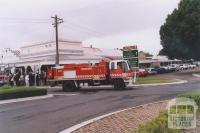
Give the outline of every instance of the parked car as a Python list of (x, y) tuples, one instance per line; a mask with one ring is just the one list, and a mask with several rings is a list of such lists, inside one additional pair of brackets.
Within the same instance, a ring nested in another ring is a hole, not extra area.
[(177, 71), (177, 66), (173, 64), (167, 66), (168, 68), (168, 70), (169, 72), (173, 72)]
[(192, 63), (195, 64), (193, 65), (200, 66), (200, 61), (196, 61)]
[(189, 66), (186, 64), (181, 64), (180, 67), (181, 70), (185, 70), (189, 69)]
[(147, 68), (146, 70), (150, 76), (151, 75), (157, 74), (157, 72), (155, 68)]
[(157, 74), (161, 74), (166, 73), (166, 69), (162, 67), (157, 67), (156, 66), (155, 71), (157, 71)]
[(139, 69), (139, 77), (145, 77), (149, 74), (148, 73), (145, 69)]
[(180, 65), (178, 64), (171, 64), (171, 66), (175, 68), (175, 71), (179, 71), (180, 69)]
[(170, 71), (170, 67), (168, 66), (160, 66), (162, 67), (159, 67), (163, 69), (163, 73), (169, 73)]
[(2, 86), (7, 83), (6, 75), (2, 74), (0, 74), (0, 86)]
[(191, 69), (197, 68), (196, 67), (196, 65), (192, 64), (190, 64), (187, 66)]

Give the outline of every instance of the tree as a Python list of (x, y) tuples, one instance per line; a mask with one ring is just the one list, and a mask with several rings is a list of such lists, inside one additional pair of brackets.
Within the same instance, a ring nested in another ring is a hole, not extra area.
[(161, 26), (160, 31), (161, 44), (163, 47), (159, 54), (163, 55), (167, 55), (169, 58), (174, 59), (174, 58), (181, 59), (192, 59), (199, 60), (200, 58), (200, 0), (181, 0), (178, 6), (178, 9), (176, 9), (166, 18), (166, 22)]

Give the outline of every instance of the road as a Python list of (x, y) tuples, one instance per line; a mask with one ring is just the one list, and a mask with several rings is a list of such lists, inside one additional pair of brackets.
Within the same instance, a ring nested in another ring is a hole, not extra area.
[(198, 90), (200, 89), (200, 79), (192, 77), (190, 72), (181, 72), (174, 74), (168, 74), (168, 76), (184, 79), (188, 79), (190, 81), (186, 84), (174, 85), (169, 85), (153, 87), (140, 87), (129, 89), (116, 91), (111, 89), (93, 89), (83, 90), (79, 92), (74, 93), (78, 95), (71, 95), (71, 93), (67, 93), (55, 91), (50, 91), (50, 93), (60, 93), (64, 95), (58, 95), (52, 98), (40, 100), (31, 101), (9, 104), (4, 105), (0, 105), (0, 133), (55, 133), (61, 131), (74, 125), (89, 119), (114, 111), (122, 109), (156, 101), (174, 98), (176, 95), (185, 91)]

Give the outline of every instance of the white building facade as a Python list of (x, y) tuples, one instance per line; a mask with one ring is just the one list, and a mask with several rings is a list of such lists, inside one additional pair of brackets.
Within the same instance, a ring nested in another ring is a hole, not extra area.
[[(55, 64), (56, 54), (56, 45), (55, 41), (50, 41), (48, 42), (44, 42), (36, 44), (20, 47), (20, 50), (16, 51), (9, 49), (4, 49), (0, 54), (2, 58), (1, 59), (1, 64), (10, 65), (17, 67), (22, 67), (32, 66), (53, 65)], [(84, 47), (82, 46), (82, 42), (76, 41), (69, 41), (59, 40), (59, 64), (83, 63), (94, 63), (98, 62), (103, 59), (108, 58), (106, 59), (113, 58), (122, 58), (122, 52), (119, 50), (108, 50), (96, 48), (88, 47)]]

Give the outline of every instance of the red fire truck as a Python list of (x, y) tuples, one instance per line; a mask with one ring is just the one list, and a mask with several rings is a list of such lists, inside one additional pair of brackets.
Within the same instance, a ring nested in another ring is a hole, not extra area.
[(119, 60), (103, 61), (103, 60), (98, 63), (92, 64), (88, 63), (84, 64), (66, 64), (62, 66), (54, 67), (51, 68), (48, 72), (48, 80), (51, 84), (58, 83), (62, 84), (63, 90), (64, 91), (70, 91), (75, 89), (79, 89), (81, 85), (87, 84), (89, 86), (111, 85), (113, 85), (115, 89), (122, 89), (128, 86), (132, 85), (133, 80), (134, 72), (131, 68), (128, 61), (126, 60)]

